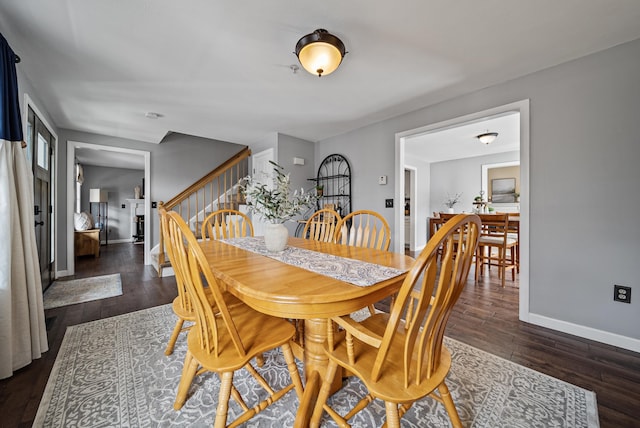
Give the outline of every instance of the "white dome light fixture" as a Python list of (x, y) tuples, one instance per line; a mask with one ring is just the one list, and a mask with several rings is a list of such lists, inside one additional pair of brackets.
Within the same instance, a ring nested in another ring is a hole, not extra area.
[(313, 32), (302, 37), (297, 43), (295, 49), (295, 53), (303, 68), (312, 74), (317, 74), (319, 77), (330, 74), (336, 70), (340, 64), (346, 52), (344, 44), (339, 38), (331, 34), (326, 30), (322, 29), (318, 29)]
[(497, 138), (498, 134), (497, 132), (488, 132), (487, 130), (487, 132), (480, 134), (476, 136), (480, 142), (486, 145), (490, 144), (491, 143)]

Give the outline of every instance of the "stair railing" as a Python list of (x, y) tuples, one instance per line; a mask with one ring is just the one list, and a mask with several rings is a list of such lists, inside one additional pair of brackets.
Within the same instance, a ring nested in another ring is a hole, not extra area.
[[(221, 165), (194, 183), (167, 202), (158, 202), (168, 211), (176, 211), (190, 226), (198, 237), (200, 233), (200, 225), (208, 214), (219, 209), (237, 209), (244, 201), (243, 196), (240, 190), (239, 181), (249, 174), (248, 159), (252, 151), (246, 147)], [(158, 275), (162, 277), (162, 268), (170, 266), (170, 263), (166, 260), (162, 232), (159, 236)]]

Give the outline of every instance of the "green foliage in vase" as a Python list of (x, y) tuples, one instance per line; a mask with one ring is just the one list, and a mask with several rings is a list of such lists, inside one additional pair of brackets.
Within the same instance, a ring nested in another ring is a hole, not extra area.
[(316, 202), (318, 197), (315, 193), (305, 192), (303, 188), (297, 190), (291, 191), (290, 175), (284, 172), (284, 168), (276, 163), (271, 161), (270, 162), (274, 167), (273, 187), (258, 181), (249, 176), (245, 177), (241, 182), (242, 190), (248, 207), (251, 212), (259, 215), (264, 219), (272, 223), (283, 223), (291, 219)]
[(453, 208), (460, 200), (462, 195), (462, 193), (456, 193), (453, 197), (448, 193), (447, 192), (447, 197), (444, 202), (444, 205), (449, 208)]

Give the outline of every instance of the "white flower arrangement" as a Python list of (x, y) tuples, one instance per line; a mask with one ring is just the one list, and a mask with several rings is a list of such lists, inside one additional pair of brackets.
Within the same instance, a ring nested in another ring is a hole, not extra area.
[(462, 193), (456, 193), (454, 197), (451, 197), (448, 192), (447, 194), (447, 198), (444, 202), (444, 205), (449, 208), (453, 208), (455, 204), (456, 204), (461, 201), (460, 200), (462, 195)]
[(248, 208), (250, 212), (259, 214), (262, 218), (274, 224), (283, 223), (290, 220), (312, 204), (316, 202), (317, 198), (316, 194), (304, 191), (304, 189), (295, 190), (292, 194), (291, 189), (289, 173), (285, 174), (283, 167), (274, 162), (270, 161), (274, 166), (273, 188), (271, 189), (264, 183), (259, 182), (248, 176), (243, 179), (241, 183), (243, 193), (245, 197)]

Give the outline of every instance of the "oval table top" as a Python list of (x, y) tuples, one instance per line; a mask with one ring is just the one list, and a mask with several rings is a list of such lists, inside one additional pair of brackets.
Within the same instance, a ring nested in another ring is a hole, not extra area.
[[(369, 286), (358, 286), (298, 267), (286, 264), (277, 260), (218, 241), (202, 241), (201, 246), (215, 275), (221, 280), (221, 286), (258, 311), (277, 317), (303, 319), (329, 317), (348, 314), (391, 295), (399, 289), (407, 273)], [(289, 237), (288, 245), (408, 271), (414, 263), (414, 259), (408, 256), (385, 251), (307, 240), (301, 238)]]

